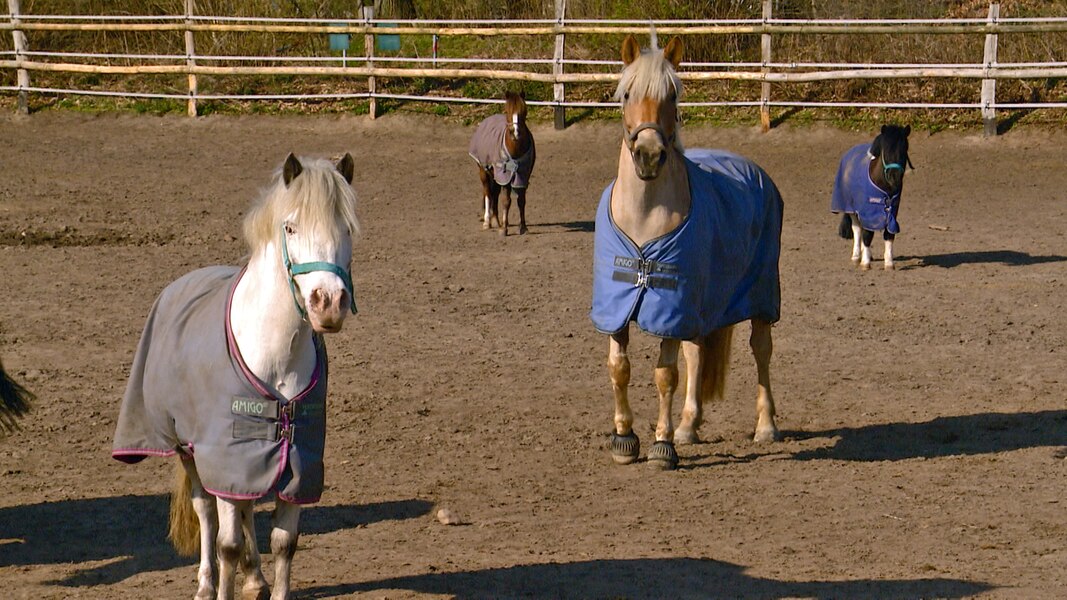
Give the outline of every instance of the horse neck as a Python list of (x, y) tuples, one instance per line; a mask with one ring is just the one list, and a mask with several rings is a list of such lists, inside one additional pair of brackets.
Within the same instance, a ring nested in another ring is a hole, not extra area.
[(894, 190), (888, 181), (885, 176), (885, 172), (882, 166), (882, 160), (879, 156), (869, 161), (869, 174), (872, 182), (882, 191), (889, 195), (897, 195), (902, 190), (898, 189)]
[(316, 357), (312, 329), (297, 311), (277, 247), (272, 243), (251, 256), (242, 278), (234, 291), (230, 312), (231, 328), (238, 348), (247, 366), (273, 392), (289, 399), (300, 393), (310, 382), (314, 372)]
[(634, 163), (628, 147), (623, 143), (620, 151), (619, 168), (611, 198), (611, 213), (615, 224), (639, 247), (648, 241), (666, 234), (678, 227), (688, 214), (690, 206), (690, 194), (687, 170), (682, 152), (673, 145), (668, 148), (666, 161), (657, 177), (649, 181), (641, 180), (636, 174)]

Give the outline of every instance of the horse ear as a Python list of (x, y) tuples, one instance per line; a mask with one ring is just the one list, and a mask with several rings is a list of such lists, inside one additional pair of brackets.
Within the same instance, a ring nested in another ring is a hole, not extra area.
[(904, 127), (904, 135), (906, 138), (909, 134), (910, 136), (911, 129), (910, 124)]
[(886, 134), (888, 131), (889, 130), (889, 126), (887, 125), (883, 125), (881, 128), (880, 133), (882, 134)]
[(628, 66), (638, 58), (640, 54), (640, 46), (632, 34), (627, 36), (622, 45), (621, 55), (625, 66)]
[(287, 186), (302, 172), (303, 168), (301, 164), (294, 154), (290, 153), (285, 161), (283, 169), (283, 183)]
[(519, 97), (523, 100), (525, 101), (526, 100), (526, 96), (524, 88), (523, 90), (520, 90)]
[(677, 37), (672, 38), (664, 50), (664, 57), (672, 64), (675, 69), (679, 68), (682, 59), (684, 47), (681, 38), (676, 36)]
[(337, 169), (346, 181), (347, 183), (351, 184), (353, 179), (354, 171), (354, 161), (350, 154), (346, 152), (337, 165)]

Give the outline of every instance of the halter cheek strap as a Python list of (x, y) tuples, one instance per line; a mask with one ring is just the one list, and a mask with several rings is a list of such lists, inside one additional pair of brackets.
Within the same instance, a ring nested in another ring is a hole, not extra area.
[(349, 273), (340, 266), (330, 262), (318, 261), (296, 264), (292, 263), (288, 252), (285, 233), (283, 224), (281, 237), (282, 245), (283, 261), (294, 303), (302, 319), (307, 319), (307, 312), (300, 303), (294, 276), (319, 271), (324, 271), (333, 273), (341, 279), (350, 298), (350, 309), (353, 315), (357, 313), (357, 309), (354, 296), (354, 289)]

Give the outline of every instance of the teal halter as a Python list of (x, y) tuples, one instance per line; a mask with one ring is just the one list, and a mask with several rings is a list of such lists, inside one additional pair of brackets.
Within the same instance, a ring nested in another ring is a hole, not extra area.
[(891, 163), (887, 164), (885, 161), (884, 156), (879, 156), (882, 164), (883, 172), (887, 174), (889, 170), (895, 169), (903, 172), (905, 170), (903, 166), (899, 163)]
[(301, 274), (305, 274), (317, 271), (325, 271), (333, 273), (340, 277), (350, 298), (350, 309), (353, 314), (358, 313), (354, 297), (354, 291), (352, 281), (348, 272), (340, 266), (329, 262), (319, 261), (295, 264), (291, 261), (287, 248), (285, 228), (283, 223), (281, 239), (282, 243), (283, 259), (293, 300), (302, 319), (307, 319), (307, 313), (304, 307), (300, 304), (294, 277)]

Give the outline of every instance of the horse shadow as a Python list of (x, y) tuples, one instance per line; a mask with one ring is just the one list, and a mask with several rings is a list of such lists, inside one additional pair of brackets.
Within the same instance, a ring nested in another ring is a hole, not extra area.
[[(564, 230), (564, 233), (593, 233), (595, 230), (595, 221), (569, 221), (567, 222), (545, 223), (538, 224), (538, 228), (560, 228)], [(542, 233), (548, 233), (547, 231)]]
[(851, 428), (841, 428), (815, 432), (789, 432), (784, 435), (794, 439), (839, 438), (833, 446), (798, 452), (791, 457), (796, 460), (890, 461), (963, 455), (980, 455), (1043, 447), (1059, 448), (1067, 447), (1067, 409), (1021, 413), (987, 413), (937, 418), (923, 423), (890, 423)]
[[(118, 583), (138, 573), (166, 570), (195, 563), (196, 559), (178, 556), (166, 538), (169, 509), (169, 495), (130, 496), (68, 500), (0, 508), (0, 565), (74, 564), (95, 561), (109, 561), (104, 564), (81, 570), (52, 584), (76, 587)], [(318, 534), (362, 526), (381, 521), (415, 518), (429, 513), (433, 503), (412, 499), (360, 505), (318, 506), (304, 508), (301, 514), (301, 532)], [(269, 513), (256, 512), (257, 541), (269, 540)]]
[(943, 268), (953, 268), (965, 264), (999, 263), (1008, 266), (1027, 266), (1047, 263), (1067, 261), (1067, 256), (1057, 255), (1032, 255), (1028, 253), (1009, 250), (962, 252), (923, 256), (910, 257), (906, 256), (898, 257), (900, 261), (915, 260), (919, 262), (911, 268), (935, 266)]
[(320, 586), (297, 591), (300, 598), (323, 599), (365, 592), (400, 590), (464, 600), (487, 598), (526, 598), (536, 600), (552, 600), (572, 598), (626, 598), (634, 600), (670, 597), (678, 600), (701, 599), (716, 597), (767, 599), (799, 597), (838, 598), (914, 598), (927, 597), (952, 598), (969, 597), (993, 588), (987, 583), (950, 579), (820, 581), (803, 582), (781, 581), (747, 575), (743, 566), (705, 558), (648, 558), (595, 560), (566, 563), (545, 563), (470, 571), (424, 574), (353, 583)]

